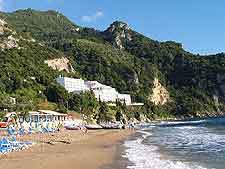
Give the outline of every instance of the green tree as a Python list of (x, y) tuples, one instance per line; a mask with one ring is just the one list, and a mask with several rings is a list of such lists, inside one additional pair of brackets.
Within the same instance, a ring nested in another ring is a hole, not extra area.
[(98, 120), (97, 118), (98, 123), (103, 122), (108, 122), (114, 119), (113, 118), (113, 117), (111, 113), (110, 112), (109, 105), (108, 107), (107, 103), (103, 102), (98, 103), (101, 105), (99, 105), (98, 114)]
[(98, 106), (98, 102), (93, 93), (91, 92), (86, 92), (81, 94), (81, 114), (82, 114), (85, 116), (85, 120), (88, 122), (92, 121), (93, 119), (96, 115), (96, 111)]
[(72, 110), (79, 112), (82, 110), (80, 110), (81, 108), (81, 97), (82, 99), (81, 95), (77, 94), (71, 94), (68, 101), (69, 109)]
[(116, 116), (115, 114), (116, 121), (122, 121), (123, 119), (123, 115), (122, 110), (123, 112), (122, 107), (122, 103), (118, 101), (116, 103)]
[(48, 100), (52, 102), (54, 102), (58, 103), (62, 105), (66, 105), (68, 100), (68, 92), (61, 86), (57, 84), (51, 83), (47, 88), (45, 92), (46, 95)]
[(5, 117), (6, 113), (4, 112), (0, 112), (0, 120), (1, 120)]

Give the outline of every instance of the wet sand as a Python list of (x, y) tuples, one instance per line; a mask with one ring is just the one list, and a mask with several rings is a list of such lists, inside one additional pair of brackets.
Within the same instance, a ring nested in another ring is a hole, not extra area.
[(19, 138), (21, 139), (37, 141), (36, 145), (29, 149), (24, 151), (11, 153), (6, 156), (2, 156), (0, 159), (0, 169), (63, 169), (116, 169), (117, 167), (116, 161), (119, 155), (119, 150), (124, 140), (134, 133), (134, 131), (124, 130), (100, 130), (96, 131), (89, 131), (88, 134), (83, 134), (79, 131), (63, 131), (53, 135), (49, 134), (41, 135), (26, 136), (26, 138)]

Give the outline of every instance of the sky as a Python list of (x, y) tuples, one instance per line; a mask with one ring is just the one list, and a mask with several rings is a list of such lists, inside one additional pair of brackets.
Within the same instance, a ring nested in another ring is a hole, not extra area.
[(101, 30), (105, 30), (113, 21), (117, 20), (126, 22), (133, 29), (155, 40), (163, 41), (172, 40), (183, 44), (183, 46), (187, 51), (198, 54), (212, 54), (225, 52), (225, 1), (219, 0), (0, 0), (0, 11), (11, 12), (20, 9), (30, 8), (40, 10), (47, 10), (52, 9), (62, 13), (75, 23), (81, 26), (92, 27)]

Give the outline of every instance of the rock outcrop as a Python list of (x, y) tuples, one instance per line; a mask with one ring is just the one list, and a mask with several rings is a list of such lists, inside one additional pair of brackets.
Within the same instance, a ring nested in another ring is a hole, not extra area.
[(6, 23), (4, 20), (0, 19), (0, 35), (3, 35), (4, 33), (4, 27)]
[(17, 32), (13, 31), (7, 27), (7, 23), (4, 20), (0, 19), (0, 47), (2, 50), (7, 49), (15, 48), (19, 48), (19, 47), (18, 43), (19, 39), (15, 38), (16, 33)]
[(165, 86), (164, 88), (156, 77), (154, 80), (154, 85), (152, 91), (153, 92), (151, 96), (150, 97), (150, 101), (154, 103), (156, 105), (162, 105), (166, 104), (169, 100), (170, 98), (169, 93), (166, 89)]
[(19, 41), (19, 40), (15, 38), (11, 35), (6, 38), (1, 42), (0, 43), (0, 48), (5, 49), (18, 48), (19, 46), (17, 42)]
[[(225, 98), (225, 75), (217, 75), (217, 79), (218, 89), (218, 93), (220, 97), (221, 98)], [(223, 99), (224, 100), (225, 102), (225, 99)]]
[(114, 46), (120, 49), (124, 49), (123, 42), (127, 41), (131, 41), (132, 39), (132, 35), (130, 33), (130, 28), (126, 23), (117, 21), (113, 23), (110, 26), (104, 33), (106, 37), (106, 39), (110, 39), (113, 43), (113, 47)]
[(71, 72), (75, 71), (74, 70), (71, 64), (70, 63), (70, 62), (67, 58), (63, 57), (61, 58), (54, 59), (48, 60), (46, 60), (45, 63), (49, 65), (48, 66), (55, 70), (62, 71)]

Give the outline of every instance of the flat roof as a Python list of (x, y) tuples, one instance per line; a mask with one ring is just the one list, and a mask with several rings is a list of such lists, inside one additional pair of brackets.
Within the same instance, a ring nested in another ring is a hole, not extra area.
[(29, 113), (29, 115), (36, 115), (40, 116), (53, 115), (51, 114), (46, 113), (35, 111), (31, 111), (27, 113)]
[(67, 114), (65, 114), (53, 111), (49, 110), (37, 110), (42, 113), (49, 114), (57, 116), (67, 116)]

